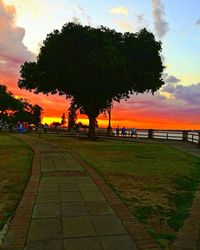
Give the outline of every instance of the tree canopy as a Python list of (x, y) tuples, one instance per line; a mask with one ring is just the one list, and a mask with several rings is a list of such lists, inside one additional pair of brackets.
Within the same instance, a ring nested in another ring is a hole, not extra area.
[(12, 93), (8, 91), (6, 86), (4, 85), (0, 85), (0, 116), (4, 121), (9, 123), (13, 122), (15, 123), (19, 121), (31, 123), (36, 124), (37, 124), (41, 121), (42, 109), (38, 104), (34, 105), (30, 104), (28, 100), (22, 98), (16, 99)]
[(15, 111), (21, 109), (23, 106), (22, 102), (14, 97), (12, 93), (8, 91), (6, 86), (0, 84), (0, 112), (2, 115), (9, 111)]
[(110, 106), (113, 101), (119, 101), (127, 98), (134, 93), (155, 92), (163, 85), (162, 75), (163, 67), (160, 55), (161, 49), (161, 43), (156, 40), (153, 34), (144, 29), (136, 33), (120, 33), (105, 27), (94, 28), (89, 26), (83, 26), (79, 24), (71, 23), (67, 23), (62, 27), (61, 31), (55, 30), (47, 36), (41, 48), (36, 62), (25, 62), (21, 67), (21, 78), (18, 83), (19, 87), (34, 91), (35, 93), (56, 94), (64, 95), (68, 98), (71, 98), (71, 103), (73, 103), (88, 116), (90, 124), (90, 133), (93, 134), (95, 126), (96, 117)]

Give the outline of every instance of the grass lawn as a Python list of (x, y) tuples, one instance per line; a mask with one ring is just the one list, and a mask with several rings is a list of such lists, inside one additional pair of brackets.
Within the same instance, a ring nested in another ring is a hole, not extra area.
[(156, 240), (161, 248), (165, 249), (169, 245), (175, 240), (177, 232), (182, 226), (185, 219), (188, 215), (188, 209), (191, 205), (195, 191), (200, 183), (200, 160), (187, 154), (173, 148), (169, 145), (137, 143), (131, 143), (119, 141), (91, 141), (81, 140), (77, 138), (71, 138), (54, 136), (46, 134), (43, 137), (54, 142), (67, 149), (78, 153), (79, 155), (101, 174), (106, 181), (124, 201), (132, 212), (138, 219), (141, 222), (145, 224), (148, 231)]
[(22, 194), (29, 177), (32, 161), (32, 152), (30, 148), (23, 142), (12, 137), (8, 134), (0, 133), (0, 231), (10, 216), (11, 217), (14, 213), (17, 205), (20, 200)]

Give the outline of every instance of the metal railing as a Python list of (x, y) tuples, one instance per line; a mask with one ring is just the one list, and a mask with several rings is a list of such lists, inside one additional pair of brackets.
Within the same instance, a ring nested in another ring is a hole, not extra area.
[[(194, 130), (168, 130), (148, 129), (137, 129), (137, 135), (132, 137), (151, 139), (172, 140), (181, 141), (185, 141), (189, 142), (196, 143), (200, 144), (200, 131)], [(120, 130), (117, 136), (116, 129), (111, 130), (113, 131), (112, 135), (114, 136), (123, 137), (131, 137), (131, 130), (127, 129), (125, 134), (122, 135), (122, 133)]]

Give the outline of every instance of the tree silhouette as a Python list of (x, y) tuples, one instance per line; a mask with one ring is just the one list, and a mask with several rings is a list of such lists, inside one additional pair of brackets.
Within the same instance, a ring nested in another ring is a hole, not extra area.
[(69, 132), (70, 130), (75, 128), (75, 126), (77, 118), (77, 112), (76, 114), (77, 110), (77, 105), (72, 101), (70, 106), (68, 110), (69, 111), (68, 116), (68, 128)]
[(7, 91), (7, 87), (4, 85), (0, 85), (0, 115), (6, 115), (8, 113), (18, 110), (22, 109), (23, 105), (21, 101), (15, 98), (11, 92)]
[(64, 126), (65, 126), (66, 122), (66, 117), (64, 112), (61, 118), (61, 125)]
[(156, 92), (163, 84), (162, 75), (163, 67), (160, 56), (161, 48), (161, 43), (156, 40), (153, 34), (144, 29), (137, 33), (120, 33), (105, 27), (94, 28), (73, 23), (67, 23), (62, 27), (61, 31), (55, 30), (47, 36), (41, 48), (36, 62), (25, 62), (21, 67), (21, 78), (18, 83), (19, 87), (34, 91), (35, 93), (54, 94), (58, 93), (72, 99), (79, 109), (83, 111), (89, 118), (89, 137), (94, 137), (95, 133), (95, 121), (99, 114), (107, 109), (113, 101), (118, 101), (129, 98), (132, 93)]

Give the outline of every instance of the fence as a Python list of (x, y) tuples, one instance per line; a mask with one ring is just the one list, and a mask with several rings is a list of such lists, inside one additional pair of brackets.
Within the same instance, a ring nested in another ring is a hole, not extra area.
[[(131, 129), (127, 129), (125, 134), (123, 135), (122, 136), (122, 131), (120, 129), (117, 136), (116, 128), (115, 130), (113, 127), (111, 134), (109, 134), (113, 137), (123, 137), (127, 138), (130, 137), (134, 137), (148, 139), (154, 139), (184, 141), (193, 143), (197, 143), (200, 147), (200, 131), (194, 130), (195, 131), (183, 130), (168, 130), (148, 129), (137, 129), (137, 134), (135, 135), (131, 135)], [(106, 128), (96, 128), (96, 134), (99, 136), (103, 136), (108, 135), (108, 132)], [(88, 130), (88, 128), (80, 128), (79, 133), (82, 134), (87, 134)], [(62, 132), (67, 132), (67, 129), (57, 129), (55, 132), (59, 133)], [(78, 133), (75, 130), (74, 133)]]
[[(192, 131), (184, 130), (166, 130), (148, 129), (138, 129), (137, 132), (137, 138), (156, 139), (172, 140), (181, 141), (186, 141), (200, 144), (200, 131), (195, 131), (197, 130)], [(119, 131), (118, 136), (121, 137), (131, 137), (131, 130), (128, 130), (127, 128), (125, 135), (124, 134), (123, 136), (121, 131)], [(113, 136), (117, 136), (116, 129), (113, 129)]]

